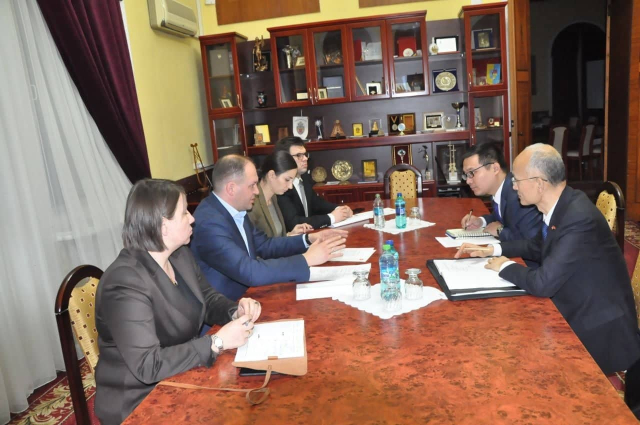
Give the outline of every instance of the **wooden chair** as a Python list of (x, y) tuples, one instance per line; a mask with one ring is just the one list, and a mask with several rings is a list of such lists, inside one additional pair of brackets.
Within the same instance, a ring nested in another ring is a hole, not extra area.
[(631, 281), (632, 290), (636, 308), (637, 320), (639, 328), (640, 326), (640, 254), (637, 259), (634, 270), (632, 274)]
[(603, 135), (598, 135), (596, 130), (596, 134), (593, 140), (592, 147), (590, 155), (591, 161), (590, 159), (590, 163), (598, 172), (599, 177), (603, 171)]
[[(74, 268), (63, 280), (55, 300), (55, 313), (60, 340), (77, 424), (82, 425), (91, 423), (80, 370), (74, 339), (75, 335), (89, 365), (92, 373), (94, 373), (98, 358), (97, 332), (95, 324), (95, 299), (98, 283), (103, 273), (99, 268), (89, 265), (85, 265)], [(87, 280), (84, 285), (78, 287), (78, 284)]]
[(567, 152), (569, 132), (568, 127), (564, 125), (557, 125), (550, 128), (549, 139), (548, 144), (552, 145), (561, 155), (565, 164), (565, 169), (567, 166)]
[(596, 206), (604, 216), (616, 238), (621, 250), (624, 254), (624, 239), (625, 217), (625, 199), (620, 187), (614, 182), (608, 181), (603, 184), (602, 189), (596, 201)]
[[(588, 124), (583, 126), (578, 150), (571, 150), (567, 152), (567, 174), (568, 172), (568, 164), (573, 161), (577, 161), (579, 170), (579, 180), (583, 179), (582, 175), (583, 161), (589, 161), (593, 142), (595, 125), (593, 124)], [(589, 177), (591, 177), (592, 172), (590, 166), (588, 166)]]
[(422, 176), (420, 171), (412, 165), (408, 164), (400, 164), (393, 166), (386, 171), (384, 177), (384, 195), (386, 199), (390, 199), (392, 194), (402, 193), (405, 199), (414, 199), (422, 196)]

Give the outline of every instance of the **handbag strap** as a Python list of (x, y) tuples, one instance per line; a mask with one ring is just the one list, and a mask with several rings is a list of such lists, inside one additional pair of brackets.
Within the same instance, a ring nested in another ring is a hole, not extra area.
[[(157, 385), (187, 389), (204, 390), (215, 390), (220, 391), (241, 392), (246, 393), (246, 400), (252, 405), (258, 405), (265, 401), (271, 391), (267, 388), (272, 372), (272, 366), (268, 366), (263, 384), (261, 387), (252, 389), (221, 388), (208, 387), (195, 385), (161, 381)], [(258, 395), (257, 399), (254, 395)]]

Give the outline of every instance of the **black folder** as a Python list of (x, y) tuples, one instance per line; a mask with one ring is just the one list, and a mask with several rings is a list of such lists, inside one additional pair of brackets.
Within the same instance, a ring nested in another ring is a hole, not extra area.
[[(448, 286), (445, 280), (439, 272), (433, 261), (437, 259), (427, 260), (426, 265), (449, 300), (452, 301), (489, 298), (508, 297), (527, 295), (525, 290), (515, 287), (510, 287), (502, 289), (499, 288), (479, 288), (467, 289), (451, 290)], [(494, 291), (500, 289), (500, 292), (483, 293), (482, 291), (492, 290)], [(458, 260), (454, 260), (450, 258), (442, 259), (442, 260), (457, 261), (464, 261), (464, 259)]]

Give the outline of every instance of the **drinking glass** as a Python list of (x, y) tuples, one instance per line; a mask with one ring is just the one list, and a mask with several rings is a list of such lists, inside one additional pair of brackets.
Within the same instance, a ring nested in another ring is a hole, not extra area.
[(354, 281), (352, 286), (353, 290), (354, 299), (358, 301), (363, 301), (369, 299), (371, 296), (371, 285), (368, 279), (368, 271), (354, 271), (353, 274), (357, 277)]
[(420, 224), (421, 220), (421, 217), (419, 207), (412, 207), (408, 219), (408, 225), (416, 226)]
[(395, 312), (401, 310), (402, 306), (402, 295), (400, 287), (400, 283), (398, 279), (397, 281), (389, 284), (385, 293), (382, 297), (384, 307), (385, 311), (391, 312)]
[(410, 268), (406, 272), (409, 276), (405, 283), (405, 298), (409, 300), (417, 300), (422, 298), (423, 294), (423, 282), (417, 276), (421, 273), (420, 269), (414, 268)]

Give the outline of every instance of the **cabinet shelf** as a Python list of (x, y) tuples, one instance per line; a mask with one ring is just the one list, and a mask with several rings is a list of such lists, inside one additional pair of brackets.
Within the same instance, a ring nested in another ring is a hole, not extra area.
[(440, 54), (434, 55), (430, 55), (428, 58), (429, 62), (448, 61), (459, 60), (463, 60), (464, 58), (464, 53), (457, 51), (455, 52), (442, 53)]
[(344, 64), (326, 64), (324, 65), (320, 65), (316, 66), (316, 68), (321, 69), (328, 69), (343, 68), (344, 66)]
[[(415, 134), (400, 136), (393, 136), (367, 137), (352, 139), (310, 141), (304, 145), (308, 151), (317, 151), (360, 148), (383, 146), (390, 146), (400, 144), (407, 144), (422, 143), (442, 141), (465, 141), (470, 139), (470, 133), (467, 129), (466, 131), (446, 132), (437, 133)], [(272, 152), (274, 148), (272, 144), (262, 146), (248, 146), (248, 156), (261, 155), (266, 155)]]
[(289, 68), (279, 69), (279, 72), (282, 73), (290, 73), (298, 71), (306, 72), (306, 68), (304, 67), (299, 67), (297, 68)]
[(223, 75), (211, 76), (208, 78), (212, 80), (221, 79), (233, 79), (234, 77), (234, 75), (232, 74), (225, 75), (227, 74)]
[(379, 65), (383, 63), (384, 62), (380, 59), (381, 60), (369, 60), (359, 61), (355, 61), (355, 64), (357, 67), (362, 66), (375, 65)]
[(394, 56), (394, 62), (412, 62), (421, 61), (423, 60), (423, 56), (400, 57), (398, 57)]

